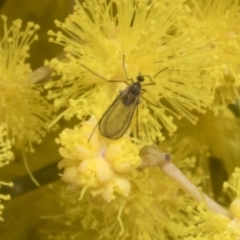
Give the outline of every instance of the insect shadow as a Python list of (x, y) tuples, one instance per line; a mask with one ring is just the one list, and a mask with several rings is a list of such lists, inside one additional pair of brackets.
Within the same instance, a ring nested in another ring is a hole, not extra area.
[[(105, 112), (93, 130), (89, 138), (88, 142), (89, 142), (97, 126), (99, 127), (99, 132), (105, 137), (111, 139), (117, 139), (121, 138), (128, 129), (134, 115), (136, 109), (137, 120), (136, 127), (137, 137), (138, 139), (138, 109), (137, 107), (140, 102), (140, 96), (144, 99), (150, 104), (158, 108), (162, 108), (154, 104), (141, 95), (147, 90), (141, 88), (143, 86), (152, 85), (156, 84), (149, 75), (141, 75), (141, 73), (136, 77), (136, 81), (134, 83), (133, 79), (128, 78), (127, 72), (125, 66), (125, 55), (123, 55), (123, 62), (122, 62), (125, 75), (127, 80), (109, 80), (96, 73), (84, 65), (82, 63), (81, 65), (90, 72), (106, 81), (111, 82), (125, 82), (128, 86), (123, 90), (119, 94)], [(150, 83), (145, 84), (141, 84), (144, 82), (145, 78), (149, 78)], [(158, 72), (153, 78), (155, 78), (159, 73), (163, 71), (168, 68), (164, 68)], [(131, 81), (132, 83), (130, 84), (126, 81)]]

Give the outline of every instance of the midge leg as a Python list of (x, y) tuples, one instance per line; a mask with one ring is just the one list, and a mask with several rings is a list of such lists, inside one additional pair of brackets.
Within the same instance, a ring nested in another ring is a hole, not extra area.
[(149, 78), (150, 82), (151, 83), (142, 84), (142, 86), (152, 85), (156, 85), (156, 84), (153, 80), (155, 78), (162, 72), (167, 69), (169, 68), (165, 68), (163, 69), (162, 69), (155, 74), (152, 80), (152, 77), (148, 75), (141, 75), (139, 72), (139, 76), (142, 76), (144, 78)]
[[(83, 67), (96, 76), (106, 81), (111, 82), (124, 82), (128, 85), (130, 84), (127, 81), (123, 80), (111, 80), (107, 79), (104, 77), (95, 72), (89, 68), (82, 64), (79, 64)], [(126, 79), (127, 80), (131, 80), (133, 84), (133, 81), (134, 83), (133, 79), (129, 79), (127, 73), (125, 66), (125, 55), (123, 55), (123, 60), (122, 62), (125, 75)]]
[[(123, 82), (127, 84), (128, 85), (130, 84), (127, 81), (123, 80), (109, 80), (104, 77), (93, 71), (89, 68), (82, 64), (80, 64), (80, 65), (93, 74), (98, 77), (108, 82)], [(126, 80), (132, 80), (130, 81), (134, 82), (133, 79), (129, 79), (127, 75), (127, 72), (125, 66), (125, 55), (123, 55), (123, 60), (122, 62), (124, 71), (126, 78)], [(108, 109), (106, 111), (101, 118), (97, 124), (94, 128), (92, 132), (89, 137), (88, 142), (90, 141), (93, 134), (96, 129), (99, 125), (102, 119), (105, 115)], [(119, 94), (123, 93), (124, 90), (123, 90), (119, 92), (121, 93)]]
[[(136, 112), (136, 134), (138, 140), (139, 138), (139, 130), (138, 117), (138, 107), (137, 105)], [(140, 102), (139, 103), (140, 105)]]
[[(156, 84), (153, 80), (151, 76), (147, 75), (140, 75), (145, 78), (146, 78), (146, 77), (150, 79), (150, 83), (144, 84), (141, 85), (143, 86), (156, 85)], [(147, 102), (153, 106), (157, 108), (163, 108), (153, 103), (147, 99), (143, 96), (141, 97)], [(164, 68), (157, 72), (153, 78), (155, 78), (162, 72), (168, 68)], [(146, 93), (146, 90), (142, 89), (142, 96), (145, 91)]]

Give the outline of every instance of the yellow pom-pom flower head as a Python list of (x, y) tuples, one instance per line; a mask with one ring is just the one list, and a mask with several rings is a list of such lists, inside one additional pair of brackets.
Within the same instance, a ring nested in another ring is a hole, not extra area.
[(44, 135), (52, 112), (49, 104), (41, 95), (41, 89), (32, 83), (30, 78), (31, 68), (25, 61), (29, 54), (28, 52), (30, 44), (37, 39), (37, 35), (34, 35), (39, 26), (29, 21), (25, 30), (21, 30), (22, 20), (15, 20), (10, 28), (7, 27), (7, 17), (1, 16), (4, 22), (3, 35), (0, 39), (0, 123), (4, 123), (7, 125), (8, 137), (11, 142), (11, 144), (22, 149), (33, 150), (32, 146), (32, 142), (41, 142), (41, 139)]
[(128, 196), (131, 189), (131, 185), (126, 174), (135, 169), (140, 165), (141, 159), (138, 153), (139, 151), (139, 146), (133, 144), (131, 139), (125, 134), (120, 140), (113, 141), (103, 138), (96, 130), (89, 141), (89, 138), (96, 124), (96, 122), (92, 117), (88, 122), (83, 122), (81, 127), (76, 127), (73, 129), (65, 129), (56, 141), (64, 146), (60, 149), (60, 153), (63, 159), (59, 164), (59, 168), (64, 168), (64, 172), (61, 179), (69, 183), (70, 183), (69, 188), (74, 189), (81, 189), (81, 194), (83, 194), (86, 190), (91, 192), (93, 196), (101, 194), (104, 199), (108, 202), (115, 198), (115, 194), (117, 193), (124, 196)]
[[(171, 3), (154, 1), (150, 3), (146, 1), (95, 1), (76, 2), (75, 12), (66, 19), (65, 23), (55, 22), (63, 30), (56, 33), (50, 31), (51, 41), (63, 45), (66, 52), (67, 61), (61, 62), (55, 59), (45, 63), (55, 70), (53, 77), (57, 80), (46, 84), (46, 88), (50, 88), (48, 98), (54, 99), (56, 107), (66, 106), (67, 110), (63, 115), (68, 119), (75, 115), (82, 120), (87, 115), (94, 115), (100, 118), (117, 96), (120, 90), (124, 90), (128, 86), (122, 82), (133, 83), (126, 79), (126, 71), (129, 79), (135, 79), (139, 74), (148, 75), (154, 81), (155, 85), (145, 86), (146, 90), (140, 104), (138, 106), (138, 119), (139, 135), (143, 138), (165, 140), (162, 131), (163, 126), (170, 135), (176, 131), (176, 127), (173, 122), (175, 118), (186, 118), (194, 124), (198, 118), (191, 111), (203, 113), (205, 108), (212, 103), (211, 88), (208, 82), (203, 82), (203, 70), (207, 65), (207, 56), (206, 42), (200, 38), (192, 39), (196, 30), (192, 27), (189, 31), (175, 30), (180, 26), (179, 22), (185, 19), (185, 8), (178, 0)], [(132, 132), (136, 137), (136, 121), (134, 117), (130, 127)], [(110, 81), (115, 80), (120, 82), (110, 83), (97, 76), (101, 76)], [(146, 78), (146, 85), (152, 82)], [(125, 56), (125, 63), (123, 67), (123, 56)], [(163, 69), (162, 73), (156, 74)], [(89, 69), (84, 68), (83, 65)]]
[(240, 19), (239, 8), (239, 2), (235, 0), (225, 1), (210, 1), (210, 2), (203, 0), (190, 0), (188, 3), (191, 9), (190, 13), (192, 20), (192, 24), (199, 29), (198, 35), (205, 38), (208, 43), (210, 55), (209, 54), (211, 64), (208, 66), (207, 70), (209, 73), (209, 81), (212, 81), (211, 85), (212, 85), (214, 92), (214, 102), (213, 109), (217, 111), (221, 110), (221, 106), (226, 104), (233, 103), (239, 98), (240, 76), (239, 72), (240, 50), (240, 32), (239, 23)]

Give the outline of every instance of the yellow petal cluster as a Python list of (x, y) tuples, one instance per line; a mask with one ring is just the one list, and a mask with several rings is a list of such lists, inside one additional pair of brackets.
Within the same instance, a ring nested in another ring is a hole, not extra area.
[[(89, 192), (85, 194), (81, 201), (72, 201), (78, 198), (78, 193), (75, 191), (64, 190), (63, 193), (65, 206), (64, 219), (68, 224), (64, 227), (55, 235), (53, 239), (63, 240), (70, 238), (76, 238), (80, 236), (84, 239), (117, 239), (121, 240), (128, 239), (139, 239), (143, 240), (148, 239), (163, 239), (167, 236), (174, 239), (183, 239), (192, 231), (192, 227), (197, 221), (194, 217), (189, 209), (194, 209), (196, 204), (190, 197), (179, 192), (179, 187), (162, 172), (157, 168), (151, 168), (140, 171), (129, 173), (128, 178), (131, 182), (132, 191), (129, 197), (119, 196), (110, 202), (103, 201), (101, 196), (97, 196), (93, 198)], [(184, 224), (188, 222), (188, 227)]]
[(63, 168), (62, 180), (69, 183), (68, 189), (76, 190), (81, 193), (81, 199), (87, 189), (94, 196), (100, 195), (108, 202), (114, 199), (116, 194), (122, 195), (126, 197), (129, 195), (131, 189), (131, 185), (127, 177), (127, 174), (137, 168), (141, 163), (141, 159), (138, 153), (140, 147), (132, 143), (130, 138), (126, 136), (114, 142), (105, 139), (96, 131), (92, 134), (93, 130), (97, 123), (93, 118), (87, 122), (83, 122), (81, 127), (76, 127), (73, 129), (66, 129), (62, 132), (57, 140), (63, 147), (60, 148), (60, 153), (63, 159), (59, 164), (59, 168)]

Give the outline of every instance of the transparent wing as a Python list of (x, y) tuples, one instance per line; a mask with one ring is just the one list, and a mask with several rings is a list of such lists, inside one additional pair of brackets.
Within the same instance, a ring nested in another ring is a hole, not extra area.
[(132, 103), (130, 105), (126, 105), (123, 103), (123, 99), (125, 98), (128, 93), (128, 88), (125, 90), (117, 97), (104, 114), (100, 120), (99, 125), (99, 130), (102, 135), (108, 138), (113, 139), (117, 139), (121, 137), (127, 130), (130, 124), (135, 110), (137, 105), (138, 105), (140, 94), (136, 95), (133, 99)]

